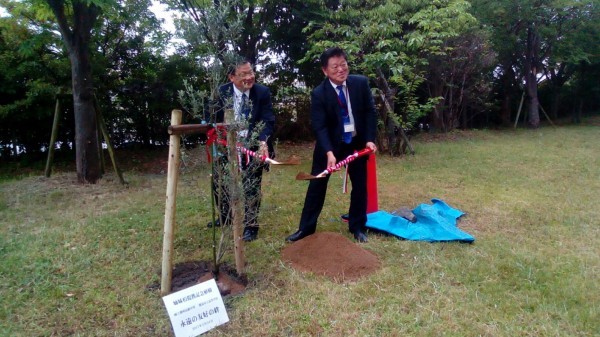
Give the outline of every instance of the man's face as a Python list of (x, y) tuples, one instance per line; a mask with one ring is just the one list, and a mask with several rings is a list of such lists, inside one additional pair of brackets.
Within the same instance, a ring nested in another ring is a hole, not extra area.
[(322, 68), (324, 74), (336, 85), (340, 85), (347, 79), (349, 71), (348, 66), (346, 59), (342, 56), (334, 56), (329, 58), (327, 67)]
[(235, 71), (234, 75), (229, 75), (229, 80), (241, 91), (245, 91), (251, 89), (255, 81), (255, 74), (250, 64), (249, 63), (245, 63), (238, 66)]

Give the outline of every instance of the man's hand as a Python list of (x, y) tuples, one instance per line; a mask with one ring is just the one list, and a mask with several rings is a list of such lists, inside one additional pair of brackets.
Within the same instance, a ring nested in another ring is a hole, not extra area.
[(264, 141), (260, 141), (259, 145), (259, 149), (257, 150), (257, 154), (262, 157), (268, 157), (269, 153), (268, 152), (268, 146), (266, 142)]
[(327, 168), (335, 166), (335, 165), (337, 162), (337, 160), (332, 151), (328, 151), (327, 154)]
[(366, 148), (367, 148), (371, 149), (374, 154), (377, 150), (377, 146), (372, 142), (367, 142), (366, 144)]

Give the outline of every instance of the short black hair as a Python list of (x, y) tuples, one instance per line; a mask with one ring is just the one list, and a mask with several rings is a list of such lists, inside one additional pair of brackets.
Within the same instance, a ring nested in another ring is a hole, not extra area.
[(322, 53), (320, 57), (320, 61), (322, 68), (326, 68), (328, 66), (328, 62), (330, 58), (335, 57), (343, 57), (347, 62), (347, 55), (343, 49), (339, 47), (332, 47), (327, 49)]
[(235, 75), (237, 68), (245, 64), (250, 64), (252, 67), (252, 64), (249, 59), (241, 57), (237, 59), (230, 65), (227, 75)]

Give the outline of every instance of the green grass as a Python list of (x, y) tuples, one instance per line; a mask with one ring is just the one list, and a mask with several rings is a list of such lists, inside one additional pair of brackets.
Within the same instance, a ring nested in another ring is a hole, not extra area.
[[(379, 272), (354, 282), (338, 284), (322, 276), (301, 273), (280, 262), (285, 236), (296, 230), (307, 183), (293, 180), (296, 172), (310, 170), (310, 146), (280, 146), (280, 157), (298, 153), (304, 159), (300, 167), (274, 167), (264, 178), (260, 239), (246, 246), (248, 289), (243, 295), (225, 299), (231, 321), (205, 335), (214, 336), (600, 336), (600, 146), (600, 124), (597, 119), (580, 126), (545, 127), (538, 130), (477, 131), (455, 132), (438, 140), (423, 135), (413, 140), (417, 155), (394, 158), (378, 155), (379, 209), (391, 211), (401, 206), (413, 207), (437, 197), (468, 213), (459, 226), (476, 237), (475, 244), (410, 242), (373, 234), (363, 247), (375, 253), (383, 264)], [(37, 176), (22, 176), (18, 179), (3, 178), (0, 188), (0, 336), (169, 336), (171, 327), (157, 289), (148, 287), (160, 281), (166, 176), (126, 171), (129, 188), (122, 188), (110, 173), (96, 186), (75, 185), (75, 173), (59, 173), (48, 179)], [(209, 190), (207, 165), (187, 167), (178, 186), (175, 262), (210, 259)], [(330, 181), (330, 189), (318, 230), (336, 232), (351, 237), (339, 217), (348, 203), (348, 195), (341, 194), (341, 174), (335, 174)], [(226, 255), (226, 262), (233, 264), (232, 253)]]

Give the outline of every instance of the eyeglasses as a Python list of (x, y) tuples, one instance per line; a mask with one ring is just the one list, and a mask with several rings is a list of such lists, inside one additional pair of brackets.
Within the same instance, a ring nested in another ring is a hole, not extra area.
[(255, 76), (255, 72), (253, 71), (249, 71), (251, 72), (246, 72), (234, 75), (237, 77), (240, 78), (247, 78)]
[(339, 69), (346, 69), (348, 68), (348, 64), (347, 62), (343, 62), (339, 64), (334, 64), (328, 65), (328, 69), (329, 68), (334, 71), (337, 71)]

